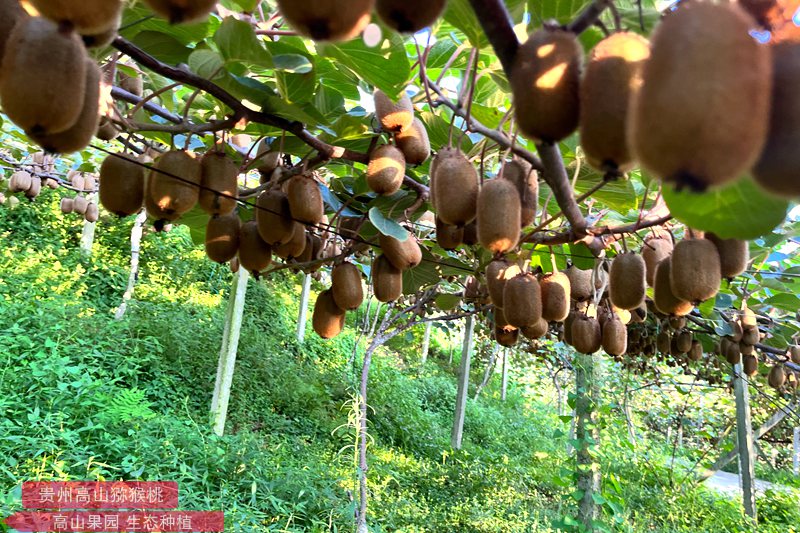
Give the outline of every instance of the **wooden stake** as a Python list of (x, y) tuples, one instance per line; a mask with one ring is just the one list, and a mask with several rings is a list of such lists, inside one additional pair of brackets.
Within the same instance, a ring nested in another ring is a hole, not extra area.
[(453, 427), (451, 437), (451, 444), (453, 448), (457, 450), (461, 449), (463, 434), (463, 429), (468, 392), (469, 378), (475, 319), (473, 315), (469, 315), (466, 319), (462, 352), (458, 381), (458, 385)]
[(737, 439), (739, 451), (740, 475), (745, 513), (757, 522), (755, 475), (754, 469), (755, 459), (755, 453), (751, 414), (749, 400), (750, 400), (748, 384), (742, 375), (743, 371), (741, 363), (734, 366), (733, 375), (736, 406), (737, 432)]

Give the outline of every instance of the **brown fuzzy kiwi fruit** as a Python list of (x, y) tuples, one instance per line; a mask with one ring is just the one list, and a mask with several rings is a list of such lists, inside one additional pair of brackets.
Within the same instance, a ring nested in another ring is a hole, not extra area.
[(396, 300), (402, 296), (403, 282), (403, 275), (402, 271), (398, 269), (381, 253), (374, 261), (372, 267), (372, 275), (373, 291), (375, 296), (378, 301), (386, 303)]
[(516, 159), (505, 165), (502, 174), (503, 178), (513, 183), (519, 193), (521, 205), (521, 227), (524, 228), (532, 224), (536, 216), (538, 208), (538, 196), (539, 192), (538, 177), (537, 173), (527, 161)]
[(381, 19), (391, 28), (402, 33), (414, 33), (434, 24), (442, 14), (446, 5), (446, 0), (376, 0), (376, 10)]
[(796, 67), (800, 60), (800, 41), (792, 40), (771, 45), (773, 61), (772, 106), (767, 142), (753, 170), (753, 176), (762, 187), (775, 194), (790, 198), (800, 196), (800, 156), (797, 152), (796, 148), (800, 142), (800, 96), (794, 88), (800, 84), (800, 72)]
[(743, 333), (741, 343), (752, 346), (756, 345), (760, 340), (760, 335), (759, 330), (757, 326), (747, 326), (743, 328)]
[(295, 220), (303, 223), (315, 225), (322, 221), (324, 214), (324, 204), (319, 186), (316, 180), (309, 176), (303, 175), (299, 175), (291, 178), (288, 183), (288, 188), (287, 192), (291, 215)]
[(678, 350), (682, 353), (687, 353), (691, 348), (693, 339), (693, 335), (691, 331), (686, 330), (682, 330), (675, 335), (676, 343)]
[(570, 297), (571, 291), (570, 280), (567, 275), (561, 272), (554, 272), (546, 275), (542, 277), (540, 282), (542, 309), (542, 316), (546, 321), (562, 322), (566, 319), (570, 311)]
[(500, 345), (504, 347), (511, 347), (515, 346), (518, 342), (520, 333), (520, 330), (516, 329), (508, 331), (501, 328), (495, 328), (495, 336), (496, 342)]
[(205, 247), (206, 253), (210, 260), (219, 263), (226, 263), (233, 259), (237, 254), (239, 249), (239, 240), (241, 228), (241, 221), (238, 214), (232, 212), (224, 215), (216, 216), (212, 216), (207, 223), (205, 239)]
[(463, 226), (464, 232), (463, 240), (463, 244), (467, 246), (472, 246), (478, 243), (477, 234), (477, 223), (474, 221)]
[(241, 266), (256, 276), (261, 272), (267, 269), (272, 262), (272, 247), (262, 239), (259, 233), (257, 223), (252, 220), (242, 224), (240, 229), (239, 240), (239, 253), (238, 251), (239, 262)]
[[(153, 168), (149, 173), (146, 186), (145, 200), (147, 204), (148, 213), (156, 219), (173, 221), (190, 210), (197, 204), (199, 196), (199, 187), (202, 177), (202, 171), (200, 163), (193, 153), (185, 151), (173, 150), (164, 154), (155, 161)], [(180, 180), (172, 176), (178, 176)]]
[(291, 237), (287, 242), (279, 244), (274, 247), (274, 251), (277, 256), (285, 260), (294, 259), (301, 257), (307, 245), (306, 232), (305, 228), (302, 224), (295, 222), (293, 228)]
[(642, 248), (642, 256), (645, 261), (647, 274), (647, 284), (652, 287), (654, 286), (655, 271), (658, 264), (666, 258), (670, 256), (674, 247), (671, 238), (655, 238), (646, 240)]
[(749, 345), (744, 343), (740, 343), (740, 348), (742, 355), (752, 355), (755, 353), (755, 349), (753, 345)]
[(88, 201), (85, 196), (81, 195), (77, 195), (73, 200), (73, 212), (79, 214), (84, 215), (89, 205)]
[(564, 322), (563, 333), (563, 342), (570, 346), (573, 346), (572, 341), (572, 326), (575, 320), (578, 315), (576, 311), (571, 311), (567, 317)]
[(740, 321), (736, 319), (729, 322), (732, 328), (732, 332), (731, 337), (735, 342), (740, 342), (742, 339), (744, 331)]
[(345, 322), (346, 311), (340, 308), (336, 304), (332, 291), (330, 289), (322, 292), (318, 295), (314, 308), (312, 318), (312, 326), (315, 332), (323, 339), (330, 339), (339, 335), (344, 328)]
[(418, 118), (414, 118), (411, 126), (396, 133), (395, 138), (397, 147), (403, 154), (407, 165), (415, 166), (423, 164), (431, 155), (431, 147), (428, 133), (425, 124)]
[(119, 19), (112, 27), (100, 33), (82, 34), (81, 38), (84, 44), (88, 48), (97, 48), (109, 45), (117, 36), (121, 19)]
[(503, 308), (504, 304), (504, 299), (503, 297), (507, 281), (517, 276), (520, 272), (519, 267), (504, 260), (498, 259), (490, 262), (486, 268), (486, 276), (487, 286), (492, 303), (497, 307)]
[(284, 243), (291, 239), (294, 229), (294, 221), (291, 213), (288, 196), (279, 190), (269, 190), (261, 193), (256, 201), (255, 219), (258, 224), (259, 233), (264, 240), (272, 245)]
[(27, 191), (32, 184), (33, 176), (28, 172), (23, 170), (13, 173), (9, 181), (9, 190), (12, 192), (20, 192)]
[[(147, 5), (155, 12), (173, 24), (186, 23), (198, 21), (204, 19), (212, 12), (216, 5), (216, 0), (144, 0)], [(291, 3), (303, 6), (309, 2), (293, 2)]]
[(687, 321), (685, 317), (681, 316), (682, 317), (670, 317), (668, 320), (668, 324), (671, 330), (680, 330), (686, 327)]
[(89, 223), (95, 223), (99, 218), (99, 209), (96, 203), (90, 202), (88, 205), (86, 210), (84, 214), (84, 220)]
[(741, 351), (740, 346), (737, 342), (729, 341), (723, 347), (724, 351), (723, 355), (724, 355), (726, 359), (729, 364), (734, 365), (741, 363)]
[(520, 328), (524, 337), (528, 339), (533, 340), (540, 338), (546, 335), (548, 331), (549, 327), (549, 323), (544, 318), (540, 318), (533, 326)]
[(446, 250), (453, 250), (462, 244), (464, 233), (464, 228), (448, 225), (444, 223), (437, 217), (435, 221), (436, 227), (436, 239), (439, 246)]
[(621, 309), (630, 310), (640, 307), (644, 302), (646, 291), (646, 264), (642, 256), (634, 253), (623, 253), (614, 258), (612, 262), (609, 277), (609, 296), (612, 303)]
[(376, 89), (373, 95), (375, 108), (375, 113), (384, 131), (389, 132), (400, 132), (408, 129), (412, 126), (414, 119), (414, 110), (413, 105), (408, 95), (404, 92), (396, 102), (382, 91)]
[(25, 196), (30, 200), (34, 199), (40, 195), (42, 186), (42, 180), (37, 177), (32, 177), (31, 184), (25, 192)]
[[(641, 165), (663, 179), (699, 190), (729, 182), (738, 178), (755, 163), (766, 140), (772, 81), (772, 67), (769, 48), (758, 43), (749, 33), (755, 22), (741, 7), (732, 3), (695, 2), (680, 9), (663, 19), (652, 35), (652, 53), (643, 70), (643, 85), (632, 100), (628, 139)], [(731, 109), (741, 110), (732, 115)]]
[(371, 153), (366, 175), (367, 183), (371, 190), (381, 195), (389, 196), (400, 190), (405, 176), (406, 164), (403, 152), (396, 147), (391, 145), (384, 145), (377, 148)]
[(140, 97), (143, 95), (144, 85), (142, 75), (129, 75), (120, 69), (118, 72), (120, 88), (133, 94)]
[(363, 301), (363, 288), (361, 274), (358, 268), (353, 263), (347, 262), (343, 262), (333, 268), (331, 274), (332, 284), (331, 288), (334, 300), (339, 308), (346, 310), (357, 310)]
[(144, 202), (146, 168), (137, 162), (132, 156), (125, 154), (116, 154), (105, 157), (100, 169), (99, 192), (100, 202), (106, 210), (121, 217), (128, 216), (139, 212)]
[(408, 233), (406, 241), (401, 241), (393, 237), (382, 234), (379, 235), (379, 244), (384, 255), (392, 264), (396, 268), (402, 271), (411, 269), (419, 265), (422, 260), (422, 251), (414, 234)]
[(58, 24), (69, 24), (79, 33), (92, 35), (102, 33), (117, 27), (122, 13), (123, 5), (122, 0), (27, 0), (34, 6), (41, 16), (45, 17)]
[(641, 84), (641, 70), (650, 53), (648, 41), (640, 35), (630, 32), (618, 32), (604, 39), (592, 50), (580, 87), (580, 142), (590, 165), (602, 171), (627, 172), (634, 166), (634, 158), (629, 147), (627, 135), (629, 102)]
[(572, 325), (572, 335), (573, 347), (579, 352), (585, 354), (593, 354), (601, 348), (603, 338), (600, 325), (597, 319), (578, 314)]
[(452, 148), (445, 148), (439, 152), (432, 163), (431, 174), (431, 189), (432, 201), (438, 215), (445, 223), (457, 226), (463, 226), (476, 219), (477, 209), (477, 203), (480, 185), (477, 171), (470, 161), (460, 150)]
[(510, 73), (510, 80), (517, 123), (521, 132), (529, 139), (546, 142), (557, 142), (569, 136), (578, 126), (580, 102), (579, 95), (580, 75), (583, 51), (574, 33), (565, 30), (544, 28), (537, 31), (520, 47)]
[(29, 17), (19, 21), (8, 38), (2, 64), (3, 75), (0, 79), (0, 96), (4, 113), (29, 135), (48, 135), (65, 131), (77, 122), (83, 108), (86, 95), (86, 81), (87, 55), (81, 39), (74, 33), (61, 31), (57, 25), (42, 17)]
[[(5, 50), (6, 42), (11, 32), (17, 22), (29, 16), (23, 8), (18, 0), (0, 0), (0, 63)], [(3, 76), (2, 69), (0, 69), (0, 78)]]
[(512, 325), (518, 327), (526, 327), (535, 325), (542, 316), (542, 302), (540, 285), (536, 278), (530, 273), (521, 273), (506, 282), (503, 294), (503, 311), (508, 322)]
[(749, 259), (749, 247), (747, 241), (738, 239), (721, 239), (712, 233), (706, 233), (704, 237), (714, 243), (720, 258), (720, 269), (722, 277), (726, 279), (731, 279), (741, 274), (746, 270)]
[(63, 214), (69, 214), (73, 212), (73, 198), (62, 198), (60, 204), (60, 209)]
[(574, 264), (563, 271), (570, 281), (570, 297), (578, 302), (584, 302), (590, 300), (594, 295), (594, 289), (592, 285), (592, 271), (588, 270), (578, 269)]
[(520, 236), (521, 208), (520, 197), (514, 184), (507, 180), (495, 179), (485, 183), (478, 194), (477, 213), (477, 229), (479, 241), (483, 247), (496, 255), (505, 253), (516, 247)]
[(631, 323), (642, 323), (646, 321), (648, 314), (647, 306), (644, 301), (640, 306), (635, 309), (631, 310)]
[(680, 299), (697, 304), (715, 296), (719, 290), (722, 279), (721, 272), (720, 257), (715, 245), (711, 241), (704, 239), (684, 239), (676, 245), (672, 255), (670, 277), (670, 284), (673, 294)]
[(108, 141), (113, 140), (118, 137), (121, 131), (112, 121), (105, 117), (101, 117), (99, 125), (96, 133), (96, 137), (101, 140)]
[(742, 308), (740, 312), (740, 321), (743, 328), (752, 327), (757, 327), (757, 317), (755, 313), (751, 309), (745, 305)]
[(608, 355), (619, 357), (626, 353), (628, 346), (628, 336), (627, 327), (618, 319), (613, 317), (602, 324), (602, 347)]
[(222, 151), (212, 151), (205, 154), (201, 160), (202, 178), (201, 183), (202, 187), (199, 193), (199, 206), (210, 215), (223, 215), (231, 213), (236, 207), (238, 195), (238, 181), (239, 169), (237, 164)]
[(758, 374), (758, 358), (754, 355), (745, 355), (742, 359), (742, 369), (746, 375), (752, 377)]
[(92, 59), (86, 59), (86, 90), (82, 110), (76, 122), (69, 128), (61, 132), (42, 135), (31, 133), (31, 138), (45, 150), (50, 153), (67, 154), (82, 150), (88, 146), (98, 129), (100, 119), (99, 108), (101, 93), (101, 74), (100, 69)]
[(779, 390), (783, 387), (786, 382), (786, 373), (784, 369), (783, 365), (775, 364), (771, 369), (768, 376), (768, 383), (773, 389)]
[(690, 349), (687, 354), (690, 361), (698, 361), (702, 360), (703, 356), (703, 352), (702, 345), (698, 340), (693, 340)]
[(690, 313), (693, 308), (692, 303), (681, 299), (674, 295), (672, 291), (670, 278), (672, 263), (671, 257), (668, 257), (661, 261), (656, 268), (654, 283), (654, 303), (657, 310), (662, 313), (667, 315), (684, 316)]
[(505, 313), (503, 309), (496, 306), (493, 307), (494, 315), (494, 321), (495, 327), (504, 331), (513, 331), (518, 329), (517, 327), (512, 325), (507, 321)]
[(659, 333), (656, 339), (656, 343), (657, 349), (660, 353), (665, 354), (669, 353), (671, 349), (672, 335), (668, 331), (664, 330)]
[(788, 348), (788, 354), (790, 358), (792, 363), (800, 365), (800, 345), (793, 345)]

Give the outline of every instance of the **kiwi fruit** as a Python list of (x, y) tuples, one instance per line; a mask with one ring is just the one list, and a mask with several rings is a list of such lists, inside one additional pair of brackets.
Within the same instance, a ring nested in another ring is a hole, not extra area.
[(493, 307), (494, 315), (494, 319), (495, 327), (504, 331), (513, 331), (518, 329), (517, 327), (509, 323), (507, 320), (504, 310), (499, 307), (495, 306)]
[(741, 352), (739, 343), (728, 341), (723, 347), (724, 353), (723, 353), (728, 363), (732, 365), (738, 365), (741, 361)]
[(747, 326), (743, 328), (743, 333), (741, 343), (747, 345), (751, 346), (755, 346), (760, 340), (760, 335), (759, 330), (757, 326)]
[(472, 246), (478, 243), (477, 232), (477, 222), (473, 221), (463, 226), (464, 231), (463, 240), (463, 244), (467, 246)]
[(142, 75), (130, 75), (120, 69), (118, 73), (119, 86), (124, 90), (139, 97), (143, 97), (144, 85)]
[(670, 256), (674, 247), (671, 238), (654, 238), (645, 240), (642, 250), (642, 256), (645, 262), (647, 275), (646, 280), (648, 285), (652, 287), (654, 286), (655, 271), (658, 264), (666, 258)]
[(773, 61), (772, 104), (767, 140), (759, 159), (753, 169), (753, 176), (764, 189), (778, 195), (790, 198), (800, 196), (800, 155), (795, 151), (800, 139), (800, 97), (794, 89), (800, 82), (800, 73), (796, 67), (800, 59), (800, 41), (792, 40), (771, 45)]
[(590, 54), (580, 88), (580, 143), (590, 165), (601, 171), (628, 172), (634, 165), (634, 158), (630, 150), (627, 137), (628, 112), (630, 100), (641, 84), (641, 70), (649, 55), (649, 43), (645, 38), (635, 33), (622, 31), (611, 35), (596, 45)]
[(742, 369), (747, 376), (752, 377), (758, 374), (758, 358), (754, 355), (745, 355), (742, 359)]
[(434, 24), (442, 14), (446, 5), (446, 0), (376, 0), (376, 10), (381, 19), (391, 28), (401, 33), (414, 33)]
[(686, 330), (682, 330), (675, 335), (675, 339), (678, 350), (682, 353), (687, 353), (691, 348), (693, 339), (693, 335), (691, 331)]
[(423, 164), (431, 155), (431, 147), (428, 133), (425, 124), (418, 118), (414, 118), (410, 126), (396, 133), (395, 140), (398, 149), (403, 153), (405, 161), (407, 165), (415, 166)]
[(431, 171), (431, 189), (432, 201), (438, 215), (442, 221), (450, 225), (463, 226), (476, 219), (477, 211), (477, 203), (480, 185), (477, 171), (466, 156), (460, 150), (453, 148), (446, 148), (439, 151), (432, 164)]
[(521, 206), (520, 197), (514, 184), (507, 180), (495, 179), (485, 183), (478, 194), (477, 209), (477, 229), (479, 241), (484, 248), (495, 254), (503, 254), (515, 248), (519, 240), (521, 223)]
[(106, 117), (101, 117), (99, 125), (96, 134), (95, 134), (98, 139), (106, 141), (111, 141), (118, 137), (121, 131), (111, 120)]
[(272, 249), (270, 245), (261, 238), (258, 225), (254, 220), (250, 220), (241, 225), (239, 236), (239, 249), (238, 256), (240, 265), (247, 270), (256, 276), (268, 268), (272, 262)]
[(18, 21), (8, 38), (2, 64), (3, 75), (0, 79), (0, 99), (5, 114), (29, 135), (49, 135), (65, 131), (77, 122), (83, 109), (86, 96), (86, 81), (87, 55), (80, 38), (73, 33), (60, 31), (57, 25), (42, 17), (29, 17)]
[(222, 215), (212, 216), (209, 220), (206, 227), (205, 242), (205, 248), (208, 258), (213, 261), (219, 263), (227, 263), (236, 256), (239, 250), (239, 241), (241, 226), (239, 215), (234, 212)]
[(303, 223), (315, 225), (322, 221), (324, 214), (324, 205), (319, 186), (314, 178), (304, 175), (299, 175), (291, 178), (288, 183), (288, 188), (287, 192), (291, 215), (295, 220)]
[(88, 146), (98, 129), (100, 117), (99, 112), (99, 106), (101, 95), (101, 74), (100, 69), (92, 59), (86, 59), (86, 90), (82, 110), (76, 122), (66, 130), (56, 133), (42, 135), (31, 133), (31, 138), (45, 150), (50, 153), (68, 154), (82, 150)]
[(534, 222), (538, 208), (538, 196), (539, 192), (538, 177), (537, 173), (528, 162), (520, 159), (515, 159), (505, 165), (502, 174), (503, 178), (514, 184), (520, 197), (521, 207), (521, 217), (520, 224), (523, 229)]
[(648, 311), (646, 302), (643, 302), (640, 306), (635, 309), (631, 310), (631, 323), (642, 323), (646, 321), (648, 315)]
[(663, 179), (698, 190), (727, 183), (737, 179), (755, 163), (766, 140), (772, 80), (772, 67), (769, 48), (758, 43), (749, 33), (755, 22), (741, 7), (733, 3), (694, 2), (673, 12), (660, 23), (653, 33), (651, 55), (643, 69), (643, 84), (632, 100), (628, 133), (628, 140), (642, 166)]
[(574, 33), (565, 30), (544, 28), (533, 33), (517, 52), (515, 61), (510, 71), (510, 82), (518, 127), (525, 136), (533, 140), (551, 143), (559, 141), (570, 135), (578, 126), (580, 104), (579, 89), (583, 50)]
[(274, 251), (277, 256), (285, 260), (294, 259), (301, 257), (307, 245), (306, 232), (305, 228), (302, 224), (295, 222), (293, 228), (291, 238), (284, 243), (279, 244), (274, 247)]
[(464, 235), (464, 228), (445, 224), (437, 216), (435, 220), (436, 228), (436, 241), (439, 246), (446, 250), (453, 250), (462, 244)]
[(757, 327), (757, 318), (754, 312), (748, 307), (745, 304), (740, 311), (740, 321), (743, 328), (752, 327)]
[(702, 360), (703, 356), (703, 351), (702, 344), (697, 340), (693, 340), (690, 348), (687, 354), (690, 361), (698, 361)]
[(86, 210), (84, 214), (84, 218), (86, 222), (91, 223), (96, 223), (99, 218), (99, 209), (96, 203), (90, 202), (88, 205)]
[(495, 328), (495, 339), (498, 344), (504, 347), (508, 347), (509, 348), (514, 346), (518, 343), (520, 331), (519, 329), (509, 330), (505, 330), (501, 328)]
[(503, 312), (508, 323), (516, 327), (526, 327), (535, 325), (542, 316), (542, 302), (540, 285), (535, 276), (529, 273), (520, 273), (506, 282), (503, 294)]
[[(0, 64), (4, 53), (7, 39), (17, 22), (29, 16), (23, 8), (18, 0), (0, 0)], [(0, 69), (0, 77), (2, 77), (2, 69)]]
[(269, 190), (261, 193), (258, 198), (256, 204), (255, 219), (258, 224), (259, 233), (264, 240), (272, 245), (284, 243), (291, 239), (294, 228), (294, 221), (292, 217), (288, 196), (279, 190)]
[(609, 296), (612, 303), (621, 309), (632, 310), (641, 306), (644, 302), (646, 291), (646, 263), (641, 255), (630, 252), (617, 255), (612, 262), (609, 277)]
[(600, 325), (597, 319), (581, 315), (577, 315), (572, 325), (572, 334), (573, 347), (579, 352), (585, 354), (592, 354), (596, 352), (601, 348), (603, 339)]
[(741, 274), (746, 270), (749, 259), (749, 247), (747, 241), (738, 239), (721, 239), (712, 233), (706, 233), (705, 238), (712, 242), (716, 248), (720, 258), (720, 270), (722, 278), (727, 279), (731, 279)]
[(546, 335), (548, 331), (549, 327), (548, 321), (541, 317), (533, 326), (525, 327), (521, 328), (522, 335), (528, 339), (533, 340), (540, 338)]
[(332, 283), (331, 289), (334, 300), (339, 308), (346, 310), (357, 310), (363, 301), (363, 290), (361, 274), (357, 267), (353, 263), (347, 262), (343, 262), (333, 268), (331, 273)]
[(238, 193), (238, 183), (239, 167), (224, 152), (212, 151), (205, 154), (201, 160), (202, 178), (198, 204), (208, 215), (224, 215), (233, 212), (237, 205)]
[(376, 89), (373, 95), (376, 115), (381, 124), (383, 130), (387, 132), (399, 132), (407, 130), (412, 126), (414, 119), (414, 112), (413, 105), (408, 95), (404, 91), (396, 103), (390, 97), (380, 90)]
[(687, 319), (683, 316), (678, 317), (669, 317), (668, 322), (669, 328), (673, 330), (680, 330), (685, 328), (687, 324)]
[(337, 306), (332, 291), (329, 289), (319, 293), (314, 308), (312, 318), (312, 326), (317, 335), (324, 339), (330, 339), (339, 335), (344, 328), (345, 322), (346, 311)]
[(378, 194), (387, 196), (395, 193), (400, 190), (405, 176), (406, 162), (402, 151), (396, 147), (391, 145), (384, 145), (377, 148), (371, 153), (366, 175), (366, 180), (370, 189)]
[(739, 342), (740, 349), (743, 356), (753, 355), (755, 353), (755, 349), (753, 345), (746, 344), (742, 342), (740, 344)]
[(84, 215), (88, 207), (88, 200), (83, 195), (77, 195), (73, 200), (73, 212), (79, 214)]
[(503, 308), (504, 304), (504, 292), (507, 281), (520, 274), (520, 270), (518, 266), (501, 259), (497, 259), (490, 262), (486, 268), (486, 276), (487, 286), (492, 303), (497, 307)]
[(570, 311), (570, 312), (564, 322), (563, 327), (563, 342), (572, 347), (572, 325), (578, 315), (576, 311)]
[(563, 272), (554, 272), (546, 275), (542, 277), (540, 282), (542, 309), (542, 316), (546, 321), (563, 322), (570, 312), (570, 297), (571, 291), (570, 280)]
[(199, 196), (199, 187), (202, 177), (202, 169), (200, 163), (193, 153), (180, 150), (172, 150), (162, 155), (156, 160), (147, 180), (145, 198), (148, 211), (152, 216), (160, 220), (174, 221), (183, 214), (189, 211), (197, 204)]
[(78, 32), (82, 34), (99, 34), (116, 27), (120, 19), (123, 7), (123, 0), (27, 0), (34, 6), (41, 16), (45, 17), (58, 24), (69, 24)]
[(81, 38), (86, 48), (98, 48), (110, 45), (117, 36), (121, 19), (119, 19), (116, 23), (103, 32), (87, 34), (82, 34)]
[(672, 263), (672, 258), (668, 257), (659, 263), (655, 270), (654, 289), (654, 303), (657, 310), (665, 315), (684, 316), (690, 313), (693, 308), (692, 303), (678, 298), (672, 291), (671, 277)]
[(628, 346), (628, 334), (627, 327), (618, 319), (613, 317), (602, 324), (602, 348), (608, 355), (616, 357), (622, 356), (626, 353)]
[(675, 246), (672, 256), (670, 276), (670, 281), (672, 292), (677, 298), (697, 304), (715, 296), (720, 288), (721, 280), (721, 272), (720, 257), (715, 245), (711, 241), (704, 239), (684, 239)]
[(60, 202), (60, 211), (64, 214), (69, 214), (73, 212), (73, 198), (62, 198)]
[(793, 345), (788, 348), (788, 353), (792, 363), (800, 365), (800, 345)]
[(656, 341), (656, 345), (659, 352), (663, 354), (667, 354), (671, 351), (672, 335), (668, 331), (664, 330), (657, 335)]
[(22, 170), (13, 173), (9, 181), (9, 189), (13, 192), (20, 192), (27, 191), (31, 187), (33, 178), (29, 172)]
[(137, 213), (142, 207), (144, 199), (146, 168), (140, 164), (129, 155), (125, 154), (114, 154), (106, 157), (101, 164), (99, 186), (99, 198), (101, 203), (106, 210), (118, 216), (123, 217)]
[(771, 369), (768, 375), (768, 382), (769, 386), (777, 390), (779, 390), (783, 387), (786, 382), (786, 373), (782, 365), (776, 364)]
[(25, 192), (25, 196), (30, 200), (32, 200), (39, 196), (41, 192), (42, 181), (39, 177), (35, 177), (31, 179), (31, 184)]
[(593, 298), (594, 294), (594, 289), (592, 285), (592, 271), (580, 269), (573, 265), (571, 265), (562, 272), (569, 278), (570, 284), (570, 297), (577, 302), (584, 302)]
[[(144, 0), (147, 5), (155, 12), (173, 24), (195, 22), (206, 18), (216, 6), (216, 0)], [(289, 0), (290, 3), (304, 5), (309, 2), (298, 2)]]
[(422, 251), (416, 238), (413, 234), (408, 233), (406, 240), (401, 241), (393, 237), (382, 234), (379, 235), (379, 244), (384, 255), (392, 264), (396, 268), (402, 271), (411, 269), (419, 265), (422, 260)]
[(374, 261), (372, 267), (372, 275), (373, 291), (376, 299), (381, 302), (387, 303), (396, 300), (402, 296), (403, 282), (403, 276), (402, 271), (396, 268), (385, 255), (381, 254)]

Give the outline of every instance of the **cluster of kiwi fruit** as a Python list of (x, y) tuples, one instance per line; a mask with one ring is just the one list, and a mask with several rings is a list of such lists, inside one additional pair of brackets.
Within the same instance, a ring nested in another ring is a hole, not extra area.
[(404, 33), (413, 33), (431, 25), (440, 17), (446, 6), (446, 0), (350, 0), (346, 2), (331, 0), (298, 1), (294, 0), (277, 0), (278, 8), (285, 21), (300, 34), (316, 41), (343, 41), (353, 39), (363, 31), (371, 20), (371, 14), (374, 8), (383, 22), (392, 29)]
[(83, 216), (87, 222), (96, 222), (99, 217), (99, 209), (97, 204), (94, 200), (94, 196), (98, 189), (97, 180), (94, 176), (76, 171), (70, 171), (67, 176), (67, 180), (70, 184), (72, 189), (77, 193), (74, 197), (62, 197), (60, 204), (61, 213), (68, 214), (75, 213)]
[[(769, 44), (759, 44), (751, 34), (760, 24), (751, 14), (753, 1), (740, 3), (685, 2), (665, 15), (653, 33), (650, 41), (630, 32), (618, 32), (601, 41), (592, 51), (584, 66), (583, 50), (575, 35), (561, 28), (543, 27), (532, 34), (519, 50), (509, 74), (517, 122), (523, 135), (540, 143), (556, 143), (579, 130), (581, 144), (590, 164), (603, 172), (620, 173), (632, 169), (637, 163), (663, 180), (697, 190), (727, 184), (750, 172), (767, 191), (788, 197), (800, 196), (800, 157), (794, 149), (800, 137), (800, 95), (792, 89), (800, 78), (800, 38), (797, 31), (773, 31)], [(720, 127), (720, 117), (725, 117), (725, 125)]]
[(13, 195), (20, 193), (30, 201), (35, 200), (41, 193), (43, 188), (57, 189), (60, 185), (58, 181), (51, 177), (55, 171), (54, 159), (43, 152), (34, 152), (7, 180), (0, 177), (0, 205), (6, 204), (10, 207), (14, 207), (19, 204), (19, 198)]

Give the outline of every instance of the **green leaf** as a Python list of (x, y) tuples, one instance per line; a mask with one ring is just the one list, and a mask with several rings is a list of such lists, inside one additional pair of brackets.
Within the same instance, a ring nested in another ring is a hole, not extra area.
[(184, 45), (169, 34), (153, 31), (143, 31), (134, 37), (133, 43), (145, 50), (151, 55), (165, 63), (174, 64), (183, 63), (188, 60), (191, 50)]
[(237, 62), (269, 68), (273, 66), (272, 58), (257, 36), (252, 26), (246, 22), (237, 20), (232, 17), (227, 17), (214, 36), (214, 40), (226, 62)]
[(188, 63), (191, 70), (198, 75), (207, 79), (214, 79), (220, 72), (224, 65), (222, 57), (216, 52), (206, 49), (195, 50), (189, 57)]
[(376, 207), (372, 207), (369, 211), (368, 215), (370, 220), (379, 232), (383, 234), (394, 238), (402, 242), (409, 238), (409, 232), (395, 221), (388, 218)]
[(410, 64), (406, 51), (403, 38), (398, 35), (394, 34), (381, 45), (371, 48), (365, 45), (362, 39), (358, 39), (345, 43), (334, 45), (329, 44), (319, 47), (322, 53), (333, 58), (343, 65), (349, 68), (365, 81), (371, 85), (381, 90), (391, 97), (396, 98), (404, 89), (410, 77)]
[(467, 38), (473, 47), (480, 48), (487, 45), (488, 42), (477, 18), (468, 0), (450, 0), (444, 16), (445, 21), (460, 30)]
[(732, 184), (702, 193), (687, 191), (677, 192), (673, 186), (665, 184), (662, 189), (663, 196), (673, 216), (688, 226), (698, 230), (712, 232), (723, 238), (753, 239), (770, 232), (784, 221), (789, 205), (789, 201), (771, 196), (764, 192), (749, 178), (744, 178)]
[(459, 296), (452, 294), (441, 294), (436, 297), (435, 302), (438, 308), (444, 311), (448, 311), (453, 309), (458, 306), (461, 300)]
[(298, 54), (281, 54), (273, 56), (273, 61), (275, 69), (284, 71), (288, 73), (299, 74), (307, 74), (313, 70), (313, 65), (305, 56)]
[(571, 20), (589, 4), (592, 0), (528, 0), (528, 7), (531, 14), (531, 22), (533, 26), (538, 27), (545, 21), (550, 19), (554, 19), (563, 24)]

